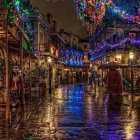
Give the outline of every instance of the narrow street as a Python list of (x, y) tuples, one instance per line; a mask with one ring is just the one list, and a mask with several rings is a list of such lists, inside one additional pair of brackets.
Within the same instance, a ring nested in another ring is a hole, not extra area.
[(48, 0), (0, 0), (0, 140), (140, 140), (140, 0)]
[(6, 126), (4, 118), (4, 114), (0, 115), (1, 120), (0, 121), (0, 140), (44, 140), (76, 140), (131, 140), (139, 140), (140, 134), (140, 113), (135, 110), (131, 111), (130, 106), (123, 106), (121, 112), (116, 111), (107, 110), (106, 104), (103, 96), (101, 93), (101, 89), (96, 91), (98, 93), (87, 92), (87, 86), (77, 85), (71, 85), (56, 89), (58, 90), (52, 95), (47, 95), (47, 98), (39, 101), (36, 97), (28, 109), (24, 111), (20, 110), (20, 119), (18, 119), (12, 123)]

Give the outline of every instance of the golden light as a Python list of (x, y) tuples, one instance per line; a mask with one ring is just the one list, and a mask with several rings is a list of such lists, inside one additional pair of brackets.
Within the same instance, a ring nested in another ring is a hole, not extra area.
[(92, 64), (90, 64), (90, 68), (92, 68)]
[(117, 60), (121, 60), (122, 59), (122, 55), (121, 54), (117, 54), (116, 57)]
[(134, 54), (135, 53), (131, 52), (129, 54), (129, 59), (133, 60), (134, 58)]
[(53, 55), (54, 54), (54, 50), (52, 46), (51, 48), (51, 54)]
[(48, 57), (47, 60), (48, 63), (51, 63), (52, 62), (52, 58), (50, 57)]

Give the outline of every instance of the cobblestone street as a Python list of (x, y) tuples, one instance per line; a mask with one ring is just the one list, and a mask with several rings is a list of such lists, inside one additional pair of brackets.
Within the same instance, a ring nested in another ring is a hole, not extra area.
[(71, 140), (139, 140), (140, 134), (140, 114), (135, 110), (131, 111), (129, 106), (124, 106), (121, 112), (108, 110), (108, 111), (104, 100), (102, 95), (98, 89), (96, 93), (87, 93), (86, 87), (79, 85), (73, 86), (66, 86), (62, 88), (57, 89), (54, 95), (50, 96), (48, 94), (47, 98), (40, 101), (37, 99), (35, 99), (27, 110), (23, 111), (19, 109), (20, 118), (19, 120), (17, 115), (17, 119), (10, 123), (10, 125), (6, 124), (4, 118), (4, 113), (1, 113), (0, 134), (0, 140), (31, 140), (60, 140), (58, 139)]

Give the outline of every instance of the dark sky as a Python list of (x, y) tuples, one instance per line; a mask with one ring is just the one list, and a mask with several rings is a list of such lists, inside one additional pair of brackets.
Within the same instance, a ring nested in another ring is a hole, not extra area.
[(83, 26), (81, 21), (77, 16), (75, 5), (74, 6), (73, 0), (56, 0), (56, 2), (50, 2), (54, 0), (31, 0), (32, 5), (35, 7), (39, 7), (42, 12), (45, 13), (52, 13), (52, 14), (54, 18), (58, 23), (59, 28), (63, 28), (67, 32), (73, 33), (83, 38), (87, 37), (86, 30), (87, 29)]

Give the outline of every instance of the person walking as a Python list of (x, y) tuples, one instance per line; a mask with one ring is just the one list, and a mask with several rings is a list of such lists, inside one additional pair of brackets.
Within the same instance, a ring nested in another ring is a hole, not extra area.
[(119, 70), (112, 68), (111, 68), (107, 74), (107, 92), (109, 97), (108, 102), (108, 107), (116, 109), (121, 107), (122, 105), (123, 99), (122, 94), (123, 90), (123, 86), (121, 76)]

